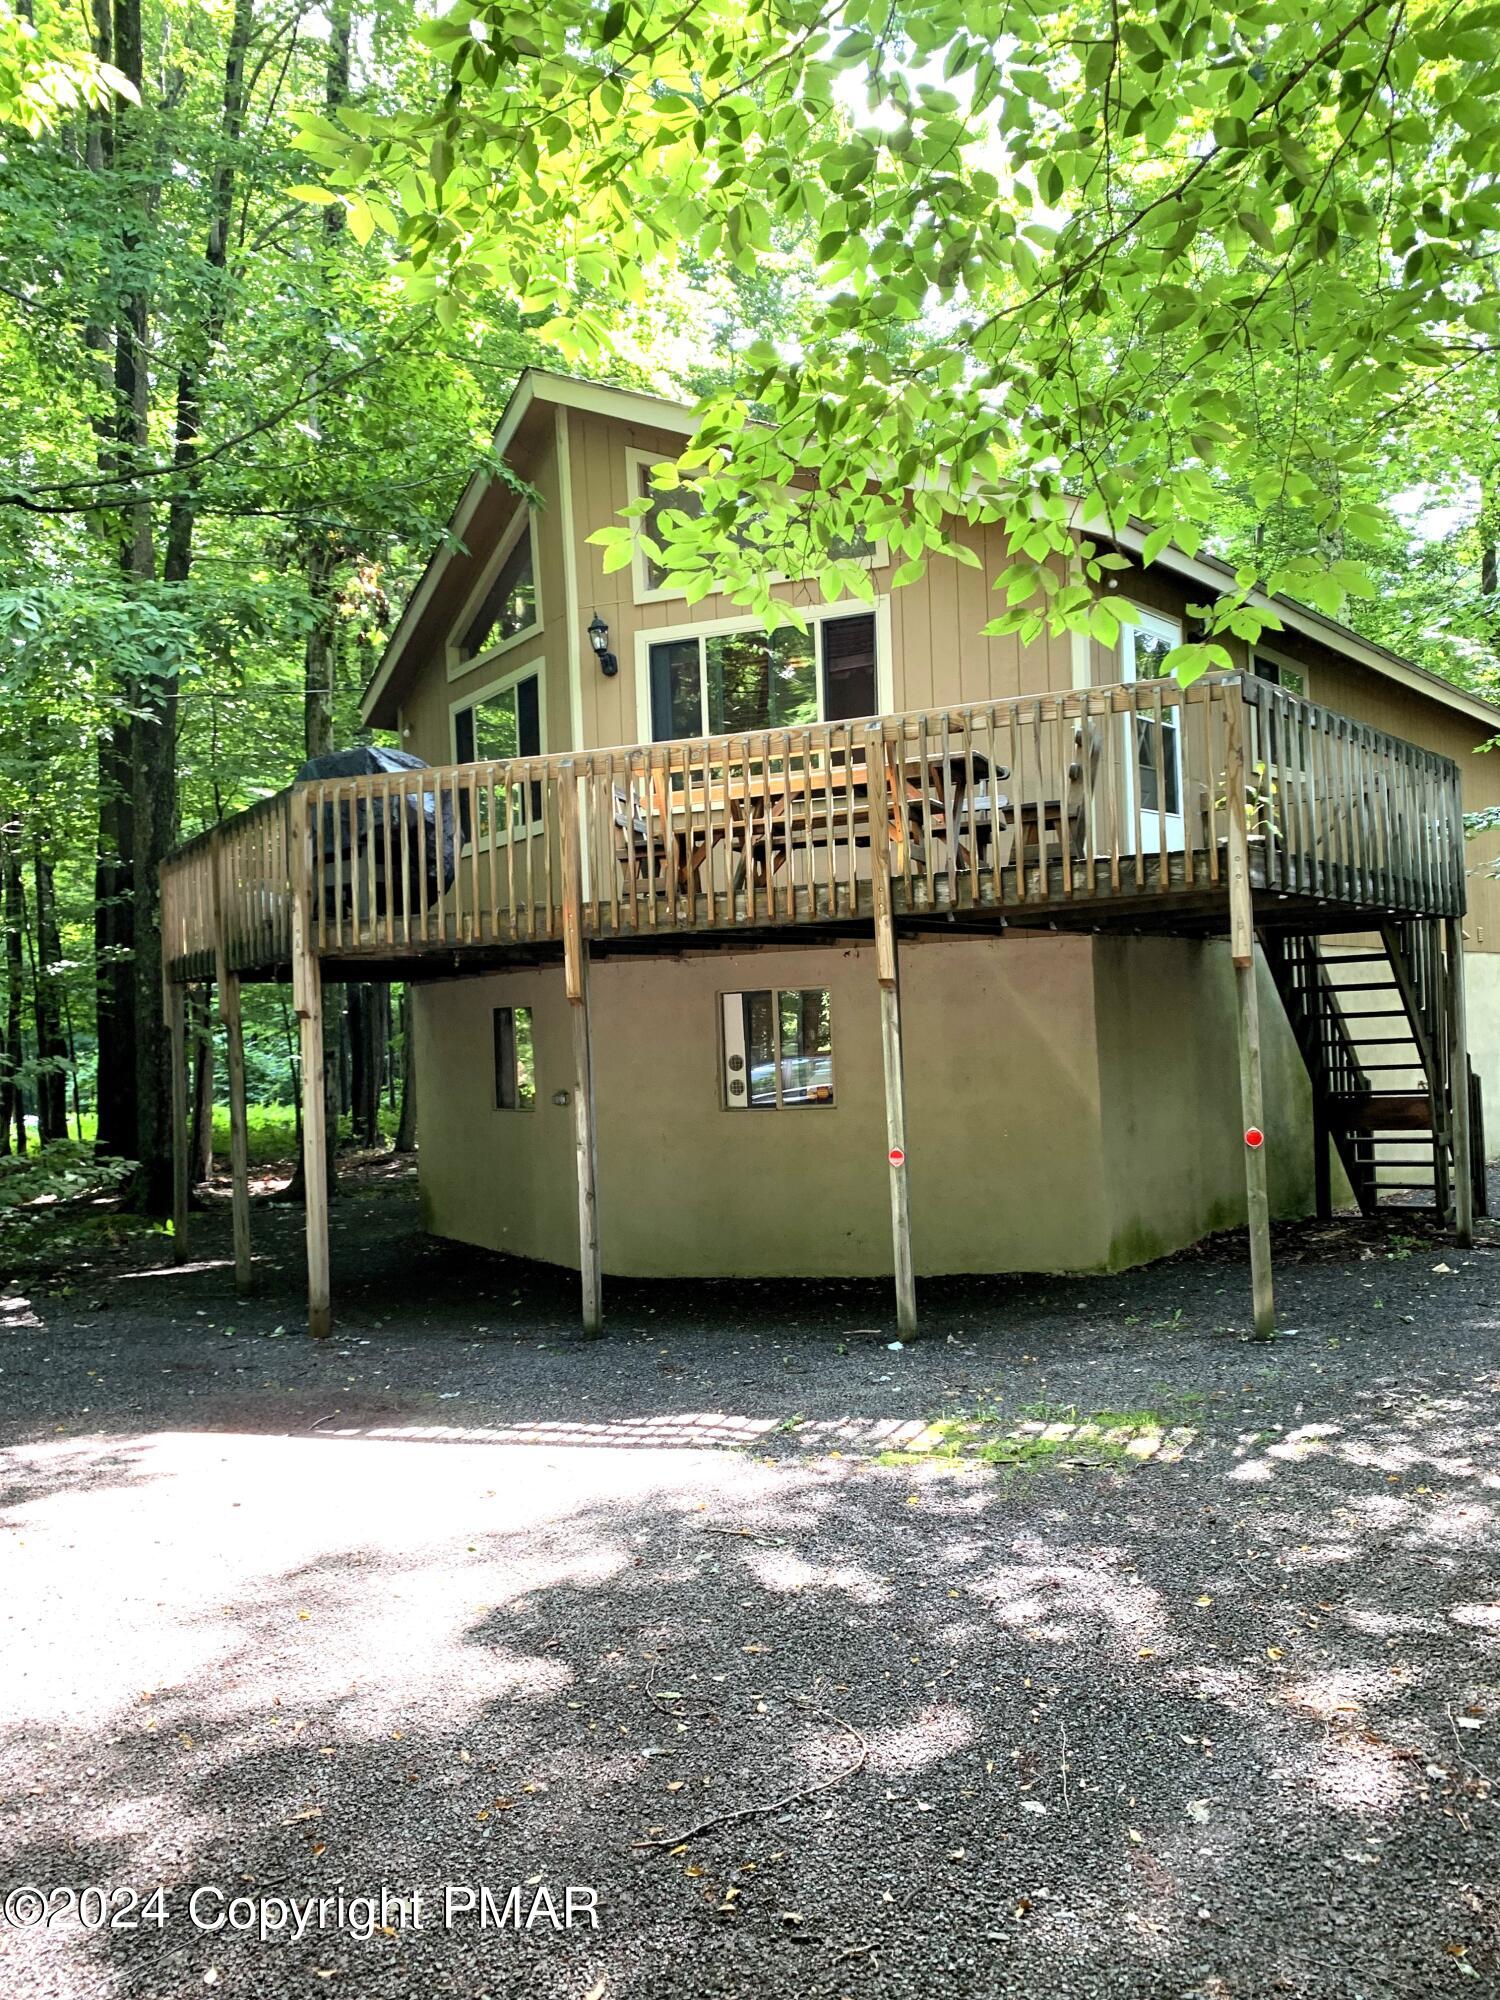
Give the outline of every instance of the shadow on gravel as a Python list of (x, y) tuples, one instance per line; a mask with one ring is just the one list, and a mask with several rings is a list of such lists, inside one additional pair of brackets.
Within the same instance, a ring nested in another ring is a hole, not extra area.
[[(166, 1928), (86, 1934), (71, 1924), (5, 1938), (7, 1994), (157, 2000), (203, 1992), (586, 1996), (1119, 1994), (1413, 1996), (1500, 1976), (1489, 1765), (1500, 1679), (1493, 1392), (1478, 1383), (1441, 1393), (1398, 1387), (1327, 1407), (1280, 1433), (1219, 1431), (1172, 1467), (999, 1476), (975, 1467), (747, 1455), (678, 1434), (580, 1450), (569, 1437), (285, 1436), (165, 1430), (128, 1439), (34, 1440), (5, 1511), (7, 1654), (19, 1664), (2, 1738), (5, 1875), (11, 1883), (168, 1886)], [(428, 1921), (358, 1939), (345, 1927), (267, 1940), (192, 1929), (186, 1897), (195, 1884), (253, 1896), (425, 1891)], [(481, 1931), (473, 1911), (442, 1924), (443, 1886), (528, 1882), (599, 1890), (599, 1930)]]

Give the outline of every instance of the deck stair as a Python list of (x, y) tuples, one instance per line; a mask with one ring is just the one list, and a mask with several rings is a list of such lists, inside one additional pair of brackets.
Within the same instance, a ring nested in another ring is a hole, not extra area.
[[(1313, 1085), (1315, 1130), (1331, 1140), (1362, 1213), (1369, 1214), (1395, 1200), (1433, 1208), (1441, 1219), (1450, 1216), (1454, 1170), (1452, 1102), (1447, 1073), (1444, 1016), (1446, 971), (1436, 922), (1392, 921), (1347, 945), (1309, 934), (1264, 934), (1263, 949)], [(1318, 1146), (1318, 1213), (1331, 1213), (1327, 1143)]]

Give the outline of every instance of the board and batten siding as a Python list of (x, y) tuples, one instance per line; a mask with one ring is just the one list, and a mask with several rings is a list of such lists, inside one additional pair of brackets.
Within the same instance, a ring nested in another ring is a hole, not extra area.
[[(582, 716), (585, 748), (632, 744), (640, 736), (636, 672), (637, 634), (691, 628), (742, 614), (743, 608), (716, 592), (691, 605), (676, 597), (637, 603), (634, 566), (605, 574), (602, 550), (587, 540), (598, 528), (615, 523), (634, 494), (630, 482), (633, 451), (674, 459), (683, 441), (672, 433), (570, 410), (567, 414), (581, 629), (596, 612), (607, 622), (621, 672), (608, 680), (589, 661), (583, 662)], [(933, 561), (921, 581), (889, 595), (890, 565), (872, 571), (876, 592), (889, 598), (894, 706), (897, 712), (1067, 688), (1074, 684), (1073, 649), (1069, 640), (1048, 638), (1024, 649), (1014, 637), (988, 637), (981, 629), (1000, 607), (990, 586), (1007, 564), (999, 528), (964, 529), (962, 537), (980, 558), (980, 570), (944, 558)], [(776, 585), (776, 594), (791, 603), (823, 603), (814, 586), (804, 582)], [(854, 614), (864, 608), (857, 599), (845, 598), (840, 607)]]

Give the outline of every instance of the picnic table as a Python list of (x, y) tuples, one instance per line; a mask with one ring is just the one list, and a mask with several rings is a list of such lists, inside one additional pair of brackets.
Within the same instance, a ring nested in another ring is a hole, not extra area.
[[(736, 852), (734, 887), (738, 889), (753, 866), (757, 881), (766, 881), (799, 849), (846, 844), (868, 846), (871, 820), (869, 773), (863, 753), (843, 756), (836, 752), (816, 761), (792, 752), (774, 772), (763, 758), (757, 771), (748, 764), (736, 775), (686, 767), (680, 784), (660, 788), (656, 816), (672, 846), (671, 863), (681, 890), (701, 893), (704, 867), (718, 847), (728, 842)], [(923, 849), (929, 832), (950, 847), (954, 867), (968, 866), (968, 852), (959, 836), (972, 777), (985, 819), (972, 813), (974, 838), (982, 845), (990, 831), (991, 801), (977, 789), (1008, 778), (1009, 771), (978, 752), (947, 752), (887, 744), (885, 777), (892, 851), (901, 863), (907, 847)], [(644, 815), (638, 812), (633, 823), (636, 860), (649, 837)], [(998, 796), (992, 803), (996, 824), (1005, 825), (1010, 801)], [(616, 824), (624, 824), (617, 802)], [(915, 866), (926, 865), (917, 852)]]

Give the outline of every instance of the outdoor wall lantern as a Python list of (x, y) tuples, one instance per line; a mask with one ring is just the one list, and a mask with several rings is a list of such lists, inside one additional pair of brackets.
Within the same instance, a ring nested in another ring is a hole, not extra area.
[(618, 673), (618, 661), (614, 653), (608, 650), (609, 627), (596, 611), (587, 629), (590, 643), (598, 658), (601, 671), (607, 677), (612, 677)]

